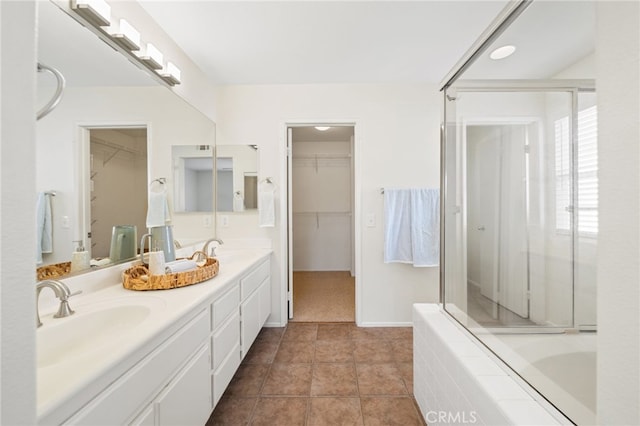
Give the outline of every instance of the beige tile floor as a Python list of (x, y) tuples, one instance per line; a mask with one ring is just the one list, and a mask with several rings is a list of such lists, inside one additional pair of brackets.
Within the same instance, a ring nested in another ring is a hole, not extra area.
[(412, 331), (411, 327), (393, 328), (360, 328), (351, 323), (291, 323), (285, 328), (264, 328), (239, 368), (206, 425), (267, 425), (272, 426), (315, 425), (425, 425), (419, 413), (413, 397), (412, 348)]

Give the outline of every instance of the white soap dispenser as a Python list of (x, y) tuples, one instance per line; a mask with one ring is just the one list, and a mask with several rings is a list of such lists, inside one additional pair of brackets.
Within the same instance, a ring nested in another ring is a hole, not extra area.
[(81, 240), (73, 241), (78, 243), (76, 250), (72, 255), (71, 262), (71, 266), (70, 271), (73, 272), (85, 270), (90, 268), (90, 256), (88, 251), (84, 248)]

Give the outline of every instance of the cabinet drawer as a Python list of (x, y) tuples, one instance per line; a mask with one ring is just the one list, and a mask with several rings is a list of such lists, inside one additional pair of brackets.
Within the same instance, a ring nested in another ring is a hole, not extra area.
[(205, 424), (212, 410), (211, 395), (211, 389), (209, 385), (209, 352), (207, 346), (203, 346), (193, 359), (164, 390), (154, 403), (157, 421), (159, 426), (170, 425), (186, 425), (200, 426)]
[(212, 378), (213, 382), (212, 384), (213, 388), (214, 402), (214, 408), (223, 394), (234, 375), (240, 364), (240, 348), (238, 343), (232, 350), (214, 373)]
[(222, 324), (227, 317), (233, 312), (237, 312), (240, 299), (239, 288), (236, 284), (230, 290), (213, 303), (212, 324), (212, 329), (215, 331), (218, 326)]
[(240, 341), (240, 319), (238, 310), (236, 309), (235, 313), (214, 333), (212, 345), (213, 350), (212, 369), (216, 370), (223, 361), (234, 348), (236, 349)]
[(166, 382), (208, 337), (210, 324), (208, 310), (203, 310), (193, 319), (148, 355), (81, 410), (64, 423), (71, 424), (110, 425), (123, 424), (135, 414)]
[(267, 260), (259, 266), (252, 272), (244, 278), (242, 279), (240, 284), (241, 288), (241, 300), (243, 300), (253, 292), (270, 274), (270, 262), (271, 261)]

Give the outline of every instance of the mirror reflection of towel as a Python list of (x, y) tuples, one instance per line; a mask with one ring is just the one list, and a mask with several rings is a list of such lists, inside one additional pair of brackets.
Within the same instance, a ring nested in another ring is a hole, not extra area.
[(37, 193), (36, 212), (36, 233), (37, 237), (36, 244), (36, 263), (40, 265), (43, 261), (42, 256), (43, 253), (53, 253), (52, 227), (51, 197), (43, 192)]
[(148, 228), (160, 226), (165, 226), (170, 219), (170, 215), (169, 210), (166, 193), (164, 192), (154, 192), (150, 191), (149, 195), (146, 224)]

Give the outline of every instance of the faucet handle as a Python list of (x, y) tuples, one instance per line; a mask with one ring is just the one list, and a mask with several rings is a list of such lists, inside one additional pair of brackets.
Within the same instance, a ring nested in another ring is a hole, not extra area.
[(60, 299), (60, 304), (57, 313), (52, 316), (55, 318), (62, 318), (67, 317), (74, 314), (76, 312), (70, 308), (68, 301), (68, 298), (78, 294), (82, 294), (82, 290), (78, 290), (68, 294), (64, 297)]
[(53, 315), (53, 318), (62, 318), (67, 317), (74, 314), (75, 312), (70, 307), (67, 299), (65, 299), (60, 302), (59, 308), (56, 314)]

